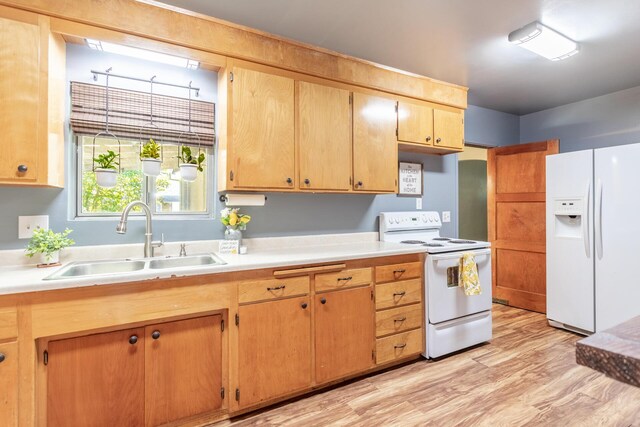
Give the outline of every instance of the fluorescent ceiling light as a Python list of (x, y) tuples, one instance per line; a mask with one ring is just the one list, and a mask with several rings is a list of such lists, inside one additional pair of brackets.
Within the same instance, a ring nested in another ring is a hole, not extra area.
[(534, 22), (510, 33), (508, 37), (509, 41), (541, 56), (553, 61), (565, 59), (578, 53), (580, 48), (577, 43), (552, 29), (543, 25), (538, 22)]
[(91, 49), (122, 55), (133, 57), (139, 59), (157, 62), (190, 69), (197, 69), (199, 66), (199, 62), (193, 60), (157, 52), (110, 43), (92, 39), (86, 39), (86, 43)]

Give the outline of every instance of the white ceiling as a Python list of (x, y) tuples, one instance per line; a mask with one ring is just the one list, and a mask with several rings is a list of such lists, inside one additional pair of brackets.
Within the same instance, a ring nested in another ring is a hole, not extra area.
[[(334, 0), (162, 0), (166, 3), (375, 62), (469, 87), (469, 103), (515, 114), (524, 114), (640, 85), (640, 0)], [(507, 42), (508, 33), (536, 19), (581, 43), (581, 53), (564, 61), (552, 62)]]

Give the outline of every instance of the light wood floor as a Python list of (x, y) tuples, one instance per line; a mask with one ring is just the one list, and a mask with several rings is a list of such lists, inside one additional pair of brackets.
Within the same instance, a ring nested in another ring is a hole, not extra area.
[(548, 327), (544, 315), (494, 304), (494, 335), (491, 343), (435, 361), (423, 360), (389, 371), (351, 382), (345, 385), (238, 419), (217, 424), (239, 426), (259, 425), (272, 426), (326, 426), (330, 425), (373, 426), (389, 425), (400, 426), (426, 425), (443, 426), (640, 426), (640, 389), (625, 385), (575, 363), (574, 346), (581, 336)]

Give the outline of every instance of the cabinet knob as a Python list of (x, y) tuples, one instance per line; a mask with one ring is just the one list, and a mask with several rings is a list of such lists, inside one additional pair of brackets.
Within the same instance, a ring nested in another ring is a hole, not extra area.
[(306, 303), (302, 303), (301, 306), (302, 309), (306, 309), (308, 306), (309, 305), (305, 302)]
[(151, 335), (154, 340), (156, 340), (160, 338), (160, 331), (156, 330), (154, 331), (153, 331)]
[(436, 141), (436, 143), (440, 143), (441, 142), (441, 138), (437, 138)]
[(5, 354), (4, 353), (0, 353), (0, 363), (2, 363), (6, 358)]
[(138, 341), (138, 337), (136, 335), (132, 335), (129, 339), (129, 343), (132, 345), (135, 345)]
[(290, 177), (286, 179), (286, 181), (289, 185), (290, 184), (293, 182), (292, 177), (291, 179)]
[(19, 165), (17, 169), (19, 173), (26, 173), (28, 169), (28, 167), (27, 166), (22, 164), (23, 165)]
[(320, 302), (322, 303), (320, 304), (324, 304), (322, 305), (326, 304), (327, 300), (326, 302), (326, 298), (322, 297), (324, 298), (321, 298)]
[(362, 181), (358, 181), (357, 183), (358, 184), (356, 185), (361, 187), (363, 184), (363, 182)]
[(430, 142), (432, 138), (430, 137), (432, 136), (428, 136), (427, 138), (426, 136), (426, 142)]
[(308, 178), (304, 180), (304, 183), (307, 185), (311, 184), (310, 183), (310, 181)]

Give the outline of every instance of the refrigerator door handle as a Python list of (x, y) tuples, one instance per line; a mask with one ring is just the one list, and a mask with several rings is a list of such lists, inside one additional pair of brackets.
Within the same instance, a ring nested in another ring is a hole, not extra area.
[(595, 228), (596, 252), (599, 259), (601, 259), (603, 254), (602, 229), (602, 202), (603, 186), (602, 181), (598, 179), (596, 195), (595, 222)]
[(590, 200), (590, 190), (591, 182), (588, 182), (584, 199), (585, 204), (584, 211), (584, 216), (582, 222), (582, 226), (583, 238), (585, 253), (587, 258), (590, 258), (590, 240), (589, 236)]

